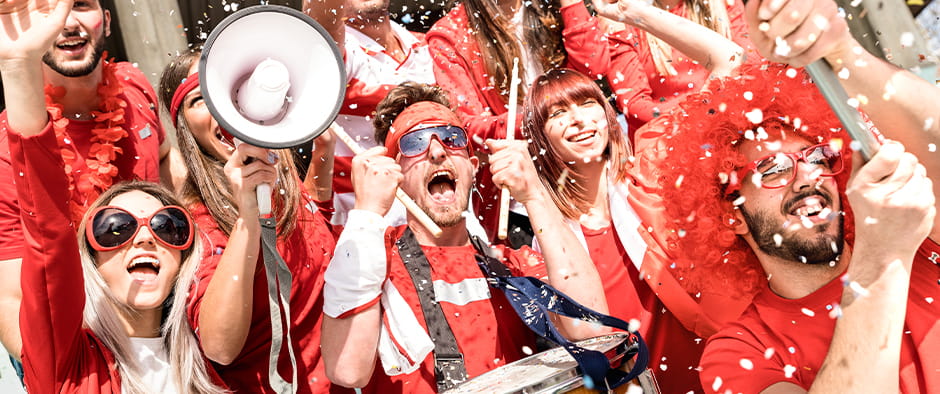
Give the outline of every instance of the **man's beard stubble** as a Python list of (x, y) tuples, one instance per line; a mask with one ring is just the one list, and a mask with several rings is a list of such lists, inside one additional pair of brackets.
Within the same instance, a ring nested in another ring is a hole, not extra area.
[[(814, 265), (831, 263), (837, 261), (842, 252), (844, 241), (844, 216), (839, 212), (830, 213), (836, 217), (827, 223), (819, 224), (808, 230), (815, 232), (816, 236), (808, 240), (806, 236), (801, 237), (786, 229), (782, 223), (775, 223), (771, 214), (760, 209), (751, 214), (741, 204), (740, 209), (753, 238), (760, 250), (769, 255), (791, 261)], [(837, 226), (837, 232), (834, 236), (825, 234), (830, 226)], [(782, 239), (779, 245), (774, 239), (775, 234), (780, 234)]]
[[(102, 31), (102, 35), (94, 40), (92, 56), (87, 63), (76, 68), (67, 68), (57, 62), (51, 49), (42, 56), (42, 61), (54, 71), (66, 77), (74, 78), (81, 77), (91, 74), (97, 67), (104, 51), (105, 37)], [(73, 33), (66, 36), (78, 36), (80, 33)]]

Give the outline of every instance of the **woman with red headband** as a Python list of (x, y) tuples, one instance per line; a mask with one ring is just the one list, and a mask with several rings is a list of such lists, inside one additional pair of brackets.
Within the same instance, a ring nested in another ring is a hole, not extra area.
[[(319, 339), (322, 305), (323, 273), (336, 245), (328, 220), (318, 209), (314, 199), (306, 194), (299, 179), (289, 150), (274, 152), (244, 144), (235, 147), (232, 137), (219, 126), (206, 107), (199, 86), (197, 74), (199, 51), (181, 55), (166, 67), (161, 78), (160, 89), (161, 99), (169, 109), (177, 132), (177, 139), (189, 173), (181, 192), (181, 197), (208, 238), (209, 247), (196, 275), (197, 281), (190, 298), (189, 313), (190, 322), (196, 329), (204, 351), (226, 383), (236, 391), (257, 393), (272, 392), (272, 383), (285, 382), (293, 385), (299, 393), (324, 392), (330, 387), (321, 366)], [(261, 229), (255, 187), (263, 182), (272, 185), (273, 214), (277, 221), (277, 248), (292, 276), (289, 303), (279, 308), (283, 316), (289, 313), (280, 351), (272, 350), (272, 325), (267, 279), (261, 256)], [(307, 175), (326, 184), (319, 199), (330, 200), (330, 174), (320, 174), (315, 171)], [(324, 137), (315, 143), (319, 149), (332, 151)]]
[(201, 255), (192, 219), (167, 189), (156, 184), (139, 181), (120, 183), (108, 189), (93, 203), (79, 225), (77, 242), (67, 199), (68, 181), (54, 134), (48, 131), (33, 135), (9, 134), (14, 171), (21, 175), (16, 184), (17, 196), (24, 210), (23, 223), (29, 242), (25, 249), (21, 276), (23, 295), (20, 324), (23, 340), (23, 361), (27, 390), (37, 393), (153, 393), (226, 393), (218, 376), (208, 366), (186, 317), (186, 297)]

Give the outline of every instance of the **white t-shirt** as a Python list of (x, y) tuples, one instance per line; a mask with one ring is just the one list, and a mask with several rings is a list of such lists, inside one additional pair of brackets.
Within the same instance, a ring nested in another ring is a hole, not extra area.
[(130, 340), (132, 354), (136, 356), (138, 364), (141, 370), (141, 377), (145, 386), (153, 393), (175, 394), (179, 394), (174, 384), (172, 384), (175, 372), (170, 367), (168, 360), (168, 352), (161, 337), (149, 338), (132, 337)]

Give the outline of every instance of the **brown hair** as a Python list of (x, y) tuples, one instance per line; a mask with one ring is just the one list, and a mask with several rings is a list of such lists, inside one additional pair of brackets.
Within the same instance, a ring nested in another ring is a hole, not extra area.
[(429, 101), (436, 102), (450, 108), (450, 103), (444, 90), (438, 86), (409, 81), (405, 82), (390, 90), (385, 98), (376, 106), (376, 115), (373, 120), (375, 139), (379, 144), (384, 144), (387, 135), (390, 127), (399, 114), (407, 107), (417, 102), (424, 101)]
[[(229, 235), (238, 217), (230, 186), (223, 170), (225, 163), (208, 153), (198, 144), (189, 128), (181, 108), (178, 114), (177, 140), (181, 154), (184, 158), (188, 173), (186, 181), (179, 192), (181, 197), (187, 205), (202, 201), (225, 235)], [(302, 194), (293, 154), (288, 148), (277, 151), (279, 157), (278, 168), (278, 186), (286, 192), (275, 194), (272, 203), (279, 224), (278, 235), (284, 237), (296, 227), (297, 216), (296, 211), (301, 204)], [(176, 89), (189, 75), (189, 70), (194, 61), (198, 61), (201, 51), (197, 49), (182, 53), (164, 68), (159, 85), (159, 94), (163, 108), (168, 108)]]
[(565, 182), (562, 188), (557, 182), (564, 182), (565, 172), (574, 172), (573, 167), (562, 159), (552, 146), (545, 131), (545, 126), (552, 106), (582, 101), (591, 98), (595, 99), (604, 107), (608, 124), (608, 142), (602, 158), (609, 163), (609, 177), (618, 182), (623, 181), (628, 158), (631, 154), (631, 148), (620, 128), (616, 112), (610, 105), (597, 85), (587, 76), (571, 69), (559, 69), (549, 71), (536, 79), (531, 88), (530, 94), (525, 101), (525, 120), (523, 126), (523, 135), (530, 139), (529, 151), (535, 161), (541, 181), (564, 216), (571, 219), (577, 219), (593, 205), (593, 201), (589, 201), (585, 198), (586, 192), (580, 183)]
[[(557, 0), (539, 1), (519, 1), (523, 7), (523, 29), (525, 46), (521, 45), (514, 32), (515, 28), (510, 18), (502, 14), (496, 0), (462, 0), (467, 17), (468, 24), (478, 45), (487, 73), (492, 77), (494, 84), (508, 103), (510, 83), (510, 74), (514, 57), (522, 60), (521, 51), (526, 50), (540, 62), (545, 70), (561, 67), (567, 56), (562, 40), (561, 32), (563, 28), (560, 16), (560, 6)], [(526, 75), (524, 62), (519, 62), (519, 76)], [(522, 86), (519, 92), (519, 100), (524, 100), (526, 87)]]

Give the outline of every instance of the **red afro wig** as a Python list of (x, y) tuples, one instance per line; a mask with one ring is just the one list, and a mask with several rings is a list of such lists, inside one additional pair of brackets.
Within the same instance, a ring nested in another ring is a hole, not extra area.
[[(659, 163), (661, 187), (668, 222), (676, 227), (667, 230), (674, 234), (676, 249), (670, 252), (677, 258), (677, 269), (688, 292), (715, 291), (750, 296), (766, 281), (755, 255), (746, 242), (734, 233), (735, 217), (734, 195), (726, 196), (727, 184), (736, 181), (735, 170), (748, 164), (738, 149), (744, 139), (784, 137), (795, 134), (814, 143), (830, 142), (835, 148), (840, 146), (847, 161), (851, 158), (850, 141), (838, 120), (816, 87), (803, 71), (778, 64), (744, 65), (740, 74), (714, 83), (711, 90), (690, 95), (667, 118), (655, 123), (670, 128), (663, 143), (668, 149), (663, 163)], [(842, 201), (847, 201), (843, 192), (851, 171), (844, 171), (836, 177)], [(850, 238), (851, 228), (846, 228), (846, 236)], [(848, 215), (844, 223), (853, 223)]]

